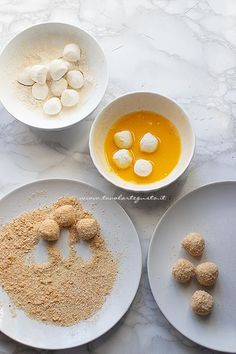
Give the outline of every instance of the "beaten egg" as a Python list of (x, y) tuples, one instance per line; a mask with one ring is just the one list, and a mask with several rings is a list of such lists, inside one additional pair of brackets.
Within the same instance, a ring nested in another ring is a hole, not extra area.
[[(104, 149), (105, 156), (107, 160), (109, 168), (121, 178), (125, 181), (140, 184), (152, 183), (161, 180), (170, 174), (177, 164), (179, 160), (181, 152), (181, 141), (177, 129), (172, 122), (157, 113), (148, 111), (139, 111), (130, 113), (119, 118), (112, 126), (109, 130), (105, 140)], [(132, 156), (132, 163), (128, 168), (122, 169), (117, 166), (113, 160), (113, 156), (119, 149), (115, 142), (114, 138), (115, 134), (124, 131), (129, 131), (132, 135), (132, 144), (129, 149), (128, 149)], [(148, 133), (149, 133), (158, 139), (158, 145), (156, 150), (151, 153), (141, 151), (140, 143), (143, 136)], [(150, 175), (143, 177), (137, 175), (134, 170), (134, 163), (140, 159), (148, 160), (152, 165), (152, 171)]]

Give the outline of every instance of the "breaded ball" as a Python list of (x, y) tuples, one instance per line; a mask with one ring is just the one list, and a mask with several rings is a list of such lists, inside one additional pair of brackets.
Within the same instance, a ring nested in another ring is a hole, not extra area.
[(192, 296), (192, 308), (193, 312), (201, 316), (205, 316), (210, 314), (212, 311), (214, 304), (214, 300), (212, 296), (208, 293), (207, 292), (202, 290), (198, 290), (197, 292), (196, 290)]
[(58, 224), (55, 220), (49, 219), (47, 219), (43, 221), (38, 225), (38, 232), (39, 236), (48, 241), (55, 241), (59, 239), (60, 231), (60, 229)]
[(205, 262), (200, 264), (196, 267), (195, 272), (198, 283), (204, 286), (213, 286), (216, 282), (219, 273), (218, 268), (216, 264), (212, 262)]
[(195, 273), (194, 272), (194, 267), (192, 263), (189, 260), (185, 259), (178, 259), (174, 265), (172, 269), (172, 274), (176, 281), (180, 282), (181, 283), (185, 283), (191, 280)]
[(182, 241), (181, 244), (186, 251), (191, 255), (195, 257), (198, 257), (202, 255), (205, 247), (205, 242), (201, 234), (194, 232), (193, 233), (189, 233)]
[(65, 206), (58, 207), (54, 213), (54, 217), (53, 215), (54, 220), (58, 223), (60, 227), (69, 227), (73, 225), (75, 223), (76, 219), (76, 214), (74, 209), (72, 205), (63, 205)]
[(97, 222), (94, 218), (83, 218), (77, 222), (76, 227), (78, 233), (78, 237), (81, 239), (85, 240), (89, 240), (96, 236), (99, 232), (99, 226)]

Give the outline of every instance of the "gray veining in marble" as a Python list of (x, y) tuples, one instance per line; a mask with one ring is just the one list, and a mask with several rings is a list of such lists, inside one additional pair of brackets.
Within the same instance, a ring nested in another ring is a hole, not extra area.
[[(75, 178), (89, 183), (111, 195), (118, 195), (122, 192), (116, 189), (99, 175), (95, 169), (89, 155), (88, 144), (88, 133), (93, 119), (103, 106), (119, 95), (134, 90), (154, 90), (172, 97), (185, 108), (189, 115), (197, 137), (197, 143), (195, 157), (187, 173), (176, 185), (164, 192), (170, 197), (167, 201), (134, 203), (130, 201), (120, 202), (135, 224), (141, 241), (144, 258), (142, 281), (136, 298), (132, 306), (120, 323), (104, 336), (84, 347), (60, 351), (61, 354), (81, 353), (106, 354), (186, 354), (213, 353), (212, 351), (199, 347), (182, 336), (167, 322), (155, 304), (149, 288), (146, 270), (146, 257), (149, 240), (156, 224), (163, 213), (174, 200), (191, 190), (210, 181), (236, 178), (236, 131), (235, 127), (236, 105), (236, 0), (24, 0), (0, 0), (0, 15), (1, 47), (15, 34), (32, 24), (49, 21), (63, 21), (77, 25), (91, 32), (99, 40), (105, 51), (109, 63), (110, 79), (106, 94), (101, 104), (94, 114), (73, 128), (63, 132), (45, 133), (30, 129), (15, 120), (0, 106), (0, 197), (18, 185), (40, 178), (57, 177)], [(0, 339), (0, 353), (46, 353), (49, 351), (35, 350), (18, 344), (1, 334)]]

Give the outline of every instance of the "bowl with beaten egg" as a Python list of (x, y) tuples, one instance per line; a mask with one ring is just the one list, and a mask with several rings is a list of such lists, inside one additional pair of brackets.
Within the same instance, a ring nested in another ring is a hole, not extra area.
[(144, 192), (148, 192), (160, 189), (167, 186), (177, 180), (185, 171), (188, 167), (194, 154), (195, 142), (195, 136), (189, 119), (185, 111), (173, 100), (167, 97), (154, 92), (132, 92), (124, 95), (109, 103), (97, 117), (92, 126), (89, 139), (90, 153), (93, 161), (100, 174), (116, 186), (131, 191)]

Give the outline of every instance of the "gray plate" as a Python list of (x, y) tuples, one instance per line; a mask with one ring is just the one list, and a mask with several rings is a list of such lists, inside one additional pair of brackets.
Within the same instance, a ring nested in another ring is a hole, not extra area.
[[(137, 291), (140, 279), (142, 263), (139, 239), (135, 229), (130, 219), (123, 209), (114, 200), (103, 200), (103, 193), (88, 185), (77, 181), (62, 179), (51, 179), (34, 182), (23, 186), (6, 195), (0, 202), (0, 210), (1, 222), (7, 222), (25, 211), (34, 209), (54, 202), (60, 197), (66, 195), (74, 196), (80, 199), (84, 208), (93, 213), (100, 224), (103, 236), (111, 250), (119, 255), (119, 266), (117, 279), (112, 292), (107, 298), (101, 309), (92, 317), (75, 325), (68, 327), (63, 327), (48, 325), (42, 322), (30, 319), (22, 310), (16, 310), (16, 317), (13, 317), (9, 308), (10, 301), (7, 295), (2, 291), (0, 291), (0, 327), (1, 331), (10, 337), (22, 343), (35, 347), (47, 349), (59, 349), (72, 347), (88, 343), (103, 334), (116, 324), (120, 318), (124, 315), (132, 302)], [(38, 256), (41, 260), (47, 252), (44, 245), (38, 249)], [(60, 238), (58, 246), (65, 255), (66, 249), (66, 245)], [(89, 249), (80, 249), (80, 254), (87, 258)]]
[[(155, 299), (162, 312), (172, 325), (185, 336), (197, 343), (211, 349), (232, 353), (236, 353), (236, 338), (235, 334), (236, 314), (236, 189), (236, 181), (209, 184), (196, 190), (185, 196), (174, 204), (165, 214), (156, 228), (150, 243), (148, 259), (148, 272), (151, 288)], [(208, 318), (201, 318), (191, 312), (191, 297), (194, 291), (200, 288), (195, 280), (188, 285), (179, 285), (172, 279), (171, 270), (173, 263), (180, 257), (188, 258), (195, 264), (208, 260), (216, 262), (219, 268), (219, 278), (215, 288), (208, 291), (215, 297), (215, 307), (213, 312)], [(190, 256), (181, 248), (180, 242), (186, 234), (193, 231), (198, 231), (204, 235), (206, 243), (206, 249), (200, 261)]]

